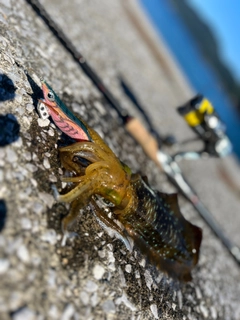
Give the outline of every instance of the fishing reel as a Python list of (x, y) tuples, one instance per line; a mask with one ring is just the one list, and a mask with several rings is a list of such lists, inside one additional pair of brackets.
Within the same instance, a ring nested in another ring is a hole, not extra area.
[(174, 155), (175, 160), (183, 159), (195, 159), (206, 156), (224, 157), (231, 153), (232, 149), (232, 145), (230, 141), (225, 132), (226, 128), (224, 124), (220, 119), (213, 106), (203, 95), (199, 94), (185, 104), (177, 108), (178, 112), (185, 120), (190, 127), (197, 135), (199, 139), (203, 141), (204, 145), (203, 149), (200, 151), (194, 151), (180, 152)]

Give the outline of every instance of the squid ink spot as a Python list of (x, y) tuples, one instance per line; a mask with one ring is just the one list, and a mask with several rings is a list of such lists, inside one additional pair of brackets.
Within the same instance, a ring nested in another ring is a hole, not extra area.
[[(10, 114), (5, 114), (7, 115), (0, 115), (0, 146), (5, 146), (17, 140), (19, 136), (20, 126), (17, 120), (14, 115)], [(0, 74), (0, 102), (1, 102), (14, 99), (16, 89), (13, 82), (8, 76), (4, 74)]]
[(6, 220), (7, 214), (7, 208), (4, 200), (0, 200), (0, 230), (1, 232), (3, 228), (4, 228)]
[(16, 89), (13, 82), (8, 76), (4, 74), (0, 74), (0, 101), (14, 100), (15, 94)]
[(17, 140), (19, 137), (20, 126), (16, 118), (13, 114), (8, 114), (4, 115), (0, 115), (0, 147), (3, 146), (5, 146)]

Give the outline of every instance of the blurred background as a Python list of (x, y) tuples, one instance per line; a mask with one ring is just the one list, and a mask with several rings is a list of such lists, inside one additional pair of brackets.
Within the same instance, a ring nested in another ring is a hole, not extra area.
[(240, 27), (239, 12), (240, 14), (240, 2), (237, 0), (226, 1), (222, 0), (139, 0), (139, 2), (157, 31), (165, 41), (170, 50), (196, 93), (201, 93), (209, 99), (213, 104), (220, 117), (225, 123), (227, 127), (227, 133), (233, 145), (234, 152), (240, 160), (240, 143), (238, 142), (240, 135), (240, 63), (239, 59), (240, 53), (240, 43), (238, 40), (238, 31)]

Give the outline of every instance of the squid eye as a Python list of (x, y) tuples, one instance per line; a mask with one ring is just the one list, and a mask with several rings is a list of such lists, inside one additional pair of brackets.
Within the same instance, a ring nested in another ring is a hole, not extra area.
[(47, 95), (48, 99), (53, 102), (54, 101), (55, 101), (54, 93), (51, 91), (49, 91)]

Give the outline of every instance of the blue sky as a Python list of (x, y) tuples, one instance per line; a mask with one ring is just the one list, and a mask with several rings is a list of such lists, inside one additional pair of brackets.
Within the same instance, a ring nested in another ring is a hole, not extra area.
[(221, 53), (223, 59), (234, 73), (240, 82), (240, 0), (188, 0), (188, 3), (195, 9), (196, 9), (201, 16), (212, 28), (218, 40)]

